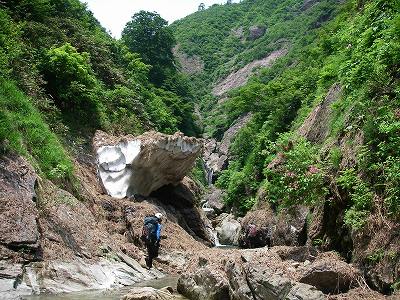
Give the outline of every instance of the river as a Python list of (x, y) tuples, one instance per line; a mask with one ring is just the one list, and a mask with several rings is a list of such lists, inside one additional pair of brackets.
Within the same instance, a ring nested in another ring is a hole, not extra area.
[[(29, 300), (95, 300), (118, 300), (122, 298), (122, 296), (126, 295), (132, 287), (152, 287), (158, 289), (168, 286), (173, 287), (175, 291), (176, 289), (178, 278), (177, 276), (167, 276), (162, 278), (140, 282), (133, 285), (121, 288), (106, 290), (93, 290), (61, 294), (43, 294), (34, 296), (30, 296), (22, 297), (22, 299)], [(180, 295), (178, 299), (184, 300), (188, 298), (186, 298)]]

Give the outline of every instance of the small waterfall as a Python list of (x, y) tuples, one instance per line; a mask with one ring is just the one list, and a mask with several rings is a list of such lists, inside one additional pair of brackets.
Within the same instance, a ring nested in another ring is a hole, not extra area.
[(224, 246), (220, 244), (217, 232), (214, 228), (213, 232), (215, 247), (219, 247)]
[(207, 182), (210, 187), (213, 183), (213, 169), (208, 169), (207, 172)]

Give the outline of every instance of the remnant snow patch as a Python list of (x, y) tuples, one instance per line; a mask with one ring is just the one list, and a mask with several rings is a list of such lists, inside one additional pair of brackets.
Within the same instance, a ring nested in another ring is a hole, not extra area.
[(141, 140), (133, 140), (135, 141), (124, 142), (114, 146), (104, 146), (99, 148), (97, 152), (98, 156), (100, 177), (107, 192), (110, 195), (117, 198), (124, 198), (127, 194), (129, 186), (129, 182), (132, 175), (133, 170), (129, 167), (140, 152)]

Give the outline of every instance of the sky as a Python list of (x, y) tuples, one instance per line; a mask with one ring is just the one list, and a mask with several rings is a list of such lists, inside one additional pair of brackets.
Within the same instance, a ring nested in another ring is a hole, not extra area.
[[(222, 4), (226, 2), (226, 0), (79, 0), (84, 3), (87, 3), (88, 7), (103, 26), (110, 32), (113, 37), (119, 38), (126, 23), (130, 20), (133, 15), (141, 10), (144, 10), (158, 13), (171, 24), (175, 20), (182, 18), (196, 11), (200, 3), (204, 3), (208, 7), (214, 4)], [(235, 3), (239, 1), (231, 1)]]

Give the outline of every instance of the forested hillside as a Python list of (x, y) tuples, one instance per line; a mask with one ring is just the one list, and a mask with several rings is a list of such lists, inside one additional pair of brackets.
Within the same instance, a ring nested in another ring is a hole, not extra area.
[[(301, 0), (273, 1), (254, 1), (214, 6), (172, 24), (180, 51), (204, 63), (203, 71), (190, 75), (199, 92), (199, 106), (204, 118), (205, 136), (220, 140), (230, 125), (239, 117), (251, 112), (252, 118), (237, 134), (229, 151), (229, 165), (217, 179), (216, 186), (226, 191), (225, 202), (240, 215), (268, 204), (277, 214), (284, 209), (304, 205), (311, 208), (307, 225), (312, 226), (322, 208), (328, 216), (326, 233), (313, 236), (313, 243), (325, 249), (335, 249), (349, 259), (370, 255), (362, 262), (367, 268), (378, 265), (382, 261), (389, 261), (397, 280), (390, 288), (398, 288), (398, 270), (399, 252), (392, 247), (400, 214), (400, 118), (399, 114), (400, 94), (399, 84), (400, 38), (400, 4), (394, 0), (305, 1)], [(230, 73), (237, 76), (237, 71), (250, 62), (266, 57), (280, 48), (288, 51), (268, 67), (258, 69), (246, 83), (218, 95), (214, 90)], [(378, 233), (383, 221), (387, 223), (388, 237)], [(257, 38), (251, 36), (253, 28), (263, 29)], [(372, 246), (366, 250), (367, 241), (375, 240)], [(365, 236), (374, 231), (375, 236)]]
[[(185, 77), (169, 66), (168, 72), (164, 71), (163, 80), (156, 83), (150, 76), (156, 73), (150, 61), (144, 62), (140, 54), (131, 52), (129, 44), (113, 39), (79, 0), (37, 0), (33, 1), (5, 1), (0, 4), (0, 85), (1, 118), (0, 129), (1, 152), (15, 150), (24, 155), (31, 157), (33, 161), (47, 177), (57, 181), (72, 177), (72, 163), (68, 152), (85, 148), (95, 130), (100, 129), (117, 134), (138, 134), (150, 129), (171, 133), (180, 130), (190, 135), (196, 135), (192, 114), (192, 96)], [(164, 23), (157, 30), (167, 30)], [(170, 49), (173, 45), (175, 40), (170, 40)], [(164, 62), (159, 62), (161, 67)]]

